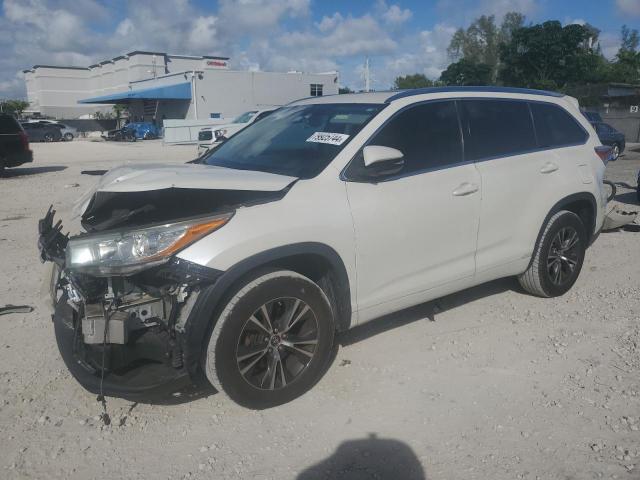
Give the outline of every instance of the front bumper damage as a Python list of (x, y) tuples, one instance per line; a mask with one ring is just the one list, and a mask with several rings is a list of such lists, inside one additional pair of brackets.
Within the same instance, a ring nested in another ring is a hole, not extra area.
[(51, 292), (54, 308), (52, 316), (56, 340), (62, 357), (68, 369), (78, 382), (90, 392), (133, 399), (170, 393), (190, 385), (202, 385), (204, 378), (200, 370), (202, 350), (202, 334), (195, 336), (189, 331), (197, 320), (190, 315), (201, 291), (214, 284), (223, 272), (174, 258), (169, 262), (128, 277), (95, 277), (65, 269), (65, 253), (68, 237), (62, 234), (61, 222), (54, 223), (55, 211), (51, 209), (39, 223), (39, 247), (42, 260), (52, 262)]

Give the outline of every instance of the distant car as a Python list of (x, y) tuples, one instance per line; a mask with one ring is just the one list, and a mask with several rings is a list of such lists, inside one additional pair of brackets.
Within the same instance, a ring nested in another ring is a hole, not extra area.
[(200, 130), (198, 137), (197, 156), (201, 156), (215, 146), (221, 143), (235, 134), (244, 128), (255, 122), (264, 118), (277, 109), (277, 106), (264, 109), (249, 111), (242, 114), (234, 119), (231, 123), (207, 127)]
[(149, 122), (135, 122), (127, 124), (122, 128), (127, 129), (132, 131), (137, 139), (154, 139), (160, 137), (160, 131), (158, 127), (154, 124)]
[(591, 122), (602, 144), (612, 147), (612, 159), (617, 160), (620, 155), (624, 150), (626, 145), (624, 134), (620, 132), (610, 125), (603, 122)]
[(21, 125), (17, 122), (13, 116), (5, 114), (0, 114), (0, 177), (4, 173), (4, 169), (10, 167), (15, 167), (33, 161), (33, 156), (29, 146), (29, 141), (25, 132)]
[(24, 122), (22, 125), (30, 142), (35, 142), (41, 141), (46, 142), (62, 141), (62, 133), (60, 128), (54, 125), (36, 122)]
[(597, 122), (603, 122), (603, 120), (600, 114), (601, 113), (589, 111), (582, 111), (583, 115), (592, 123)]
[(68, 126), (68, 125), (60, 123), (49, 123), (51, 126), (59, 128), (61, 132), (63, 141), (71, 141), (78, 136), (78, 132), (76, 128)]

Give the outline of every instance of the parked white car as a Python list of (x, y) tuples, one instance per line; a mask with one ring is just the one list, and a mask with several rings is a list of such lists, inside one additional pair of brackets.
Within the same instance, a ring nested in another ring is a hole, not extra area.
[(58, 123), (57, 126), (60, 127), (61, 133), (62, 133), (62, 137), (64, 141), (72, 141), (78, 136), (78, 132), (76, 128), (68, 126), (69, 125)]
[(197, 157), (201, 156), (212, 148), (218, 145), (249, 125), (267, 116), (278, 107), (271, 107), (258, 110), (248, 111), (235, 118), (231, 123), (202, 128), (199, 132), (197, 148)]
[(336, 333), (396, 311), (502, 277), (517, 277), (524, 290), (541, 297), (563, 296), (579, 277), (586, 250), (600, 232), (607, 193), (602, 181), (611, 148), (602, 146), (575, 99), (554, 93), (510, 88), (464, 87), (332, 96), (304, 99), (282, 108), (240, 132), (201, 159), (203, 165), (130, 165), (108, 172), (78, 205), (85, 233), (66, 239), (50, 213), (39, 223), (42, 258), (54, 262), (55, 333), (61, 353), (71, 373), (90, 391), (130, 397), (160, 387), (175, 388), (182, 383), (207, 381), (235, 401), (250, 408), (265, 408), (291, 401), (312, 387), (321, 377), (330, 359)]

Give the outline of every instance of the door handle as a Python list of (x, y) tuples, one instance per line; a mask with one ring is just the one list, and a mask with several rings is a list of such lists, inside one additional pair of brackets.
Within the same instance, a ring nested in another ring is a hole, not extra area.
[(540, 170), (541, 173), (546, 174), (554, 172), (558, 170), (559, 169), (558, 165), (552, 162), (546, 162)]
[(476, 184), (465, 182), (460, 185), (452, 192), (453, 196), (464, 196), (472, 194), (479, 190), (479, 186)]

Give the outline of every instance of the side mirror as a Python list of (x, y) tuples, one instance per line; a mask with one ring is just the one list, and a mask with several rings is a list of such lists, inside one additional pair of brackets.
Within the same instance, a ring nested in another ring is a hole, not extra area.
[(376, 176), (383, 176), (392, 175), (401, 171), (404, 165), (403, 154), (400, 150), (391, 147), (371, 145), (367, 146), (363, 149), (363, 155), (365, 170), (369, 175)]

